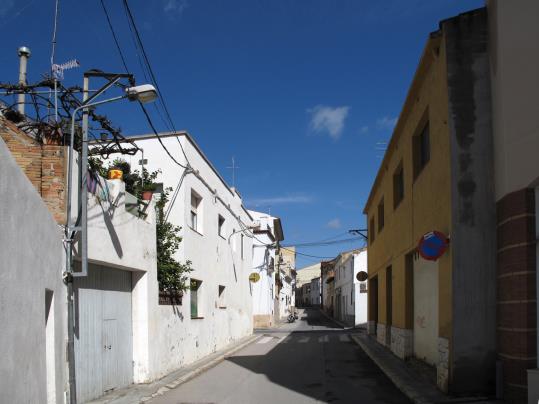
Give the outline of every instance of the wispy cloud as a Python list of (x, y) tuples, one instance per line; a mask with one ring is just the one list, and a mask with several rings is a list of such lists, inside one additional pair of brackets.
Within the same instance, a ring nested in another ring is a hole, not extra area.
[(313, 202), (313, 198), (309, 196), (301, 195), (287, 195), (283, 196), (279, 196), (262, 198), (255, 198), (246, 200), (246, 205), (257, 206), (269, 206), (291, 204), (308, 204)]
[(397, 121), (397, 117), (393, 117), (385, 116), (377, 120), (376, 124), (379, 130), (380, 129), (387, 130), (391, 130), (394, 128)]
[(189, 6), (187, 0), (165, 0), (163, 9), (165, 13), (171, 17), (180, 17)]
[(311, 115), (310, 127), (312, 131), (319, 133), (326, 133), (335, 140), (339, 139), (344, 128), (345, 121), (349, 111), (349, 106), (332, 107), (328, 106), (319, 105), (306, 111)]
[(336, 218), (331, 220), (325, 225), (329, 228), (334, 229), (338, 229), (342, 227), (342, 225), (340, 219)]
[(369, 127), (365, 125), (366, 126), (362, 126), (359, 131), (360, 134), (365, 134), (369, 133)]

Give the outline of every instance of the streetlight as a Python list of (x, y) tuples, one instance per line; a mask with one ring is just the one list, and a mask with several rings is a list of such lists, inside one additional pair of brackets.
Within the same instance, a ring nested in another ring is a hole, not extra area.
[[(73, 287), (73, 277), (87, 276), (87, 191), (88, 143), (88, 108), (125, 99), (147, 103), (152, 102), (159, 96), (154, 86), (149, 84), (127, 87), (123, 95), (100, 101), (93, 101), (100, 95), (117, 83), (123, 76), (132, 79), (132, 75), (118, 74), (108, 74), (96, 72), (88, 72), (84, 74), (83, 97), (83, 102), (72, 112), (70, 141), (68, 157), (67, 204), (66, 209), (67, 213), (66, 228), (66, 271), (64, 277), (67, 287), (68, 311), (68, 353), (69, 375), (69, 395), (71, 404), (76, 404), (75, 354), (74, 349), (74, 310)], [(75, 137), (75, 124), (76, 114), (83, 109), (82, 128), (81, 165), (82, 185), (80, 190), (81, 220), (79, 226), (73, 226), (71, 213), (72, 195), (73, 161)], [(74, 273), (72, 266), (73, 238), (76, 231), (81, 231), (80, 247), (81, 261), (81, 272)], [(89, 81), (90, 76), (108, 77), (109, 82), (90, 97), (88, 97)]]

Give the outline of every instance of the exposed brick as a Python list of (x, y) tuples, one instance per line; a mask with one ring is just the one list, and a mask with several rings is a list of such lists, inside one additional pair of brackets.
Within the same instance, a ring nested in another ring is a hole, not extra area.
[(504, 401), (508, 404), (528, 404), (527, 395), (527, 387), (520, 387), (508, 385), (504, 385), (503, 389), (504, 393)]
[(521, 273), (511, 276), (507, 276), (502, 278), (498, 278), (497, 284), (498, 302), (521, 300), (530, 300), (536, 298), (536, 289), (535, 285), (536, 277), (536, 273)]
[(525, 188), (506, 195), (501, 200), (497, 202), (497, 218), (498, 224), (510, 217), (519, 215), (525, 213), (534, 213), (535, 208), (534, 205), (535, 201), (534, 190), (531, 188)]
[(536, 270), (536, 256), (535, 245), (530, 244), (528, 245), (524, 245), (507, 249), (498, 253), (498, 276), (516, 272), (530, 271), (535, 272)]
[(509, 304), (498, 304), (498, 316), (497, 321), (498, 327), (506, 328), (529, 329), (534, 329), (536, 326), (536, 301), (528, 301), (526, 302), (521, 302)]
[(534, 368), (536, 363), (534, 359), (514, 359), (501, 357), (503, 365), (503, 374), (505, 383), (523, 385), (527, 385), (527, 369)]
[(501, 354), (525, 358), (531, 357), (535, 357), (537, 353), (536, 350), (536, 338), (537, 334), (536, 331), (522, 331), (498, 330), (498, 352)]
[(12, 123), (0, 117), (0, 137), (4, 140), (14, 159), (40, 194), (51, 213), (57, 222), (63, 224), (65, 223), (65, 211), (66, 199), (65, 190), (66, 158), (67, 152), (65, 146), (53, 145), (43, 145), (20, 130)]
[(528, 215), (530, 216), (518, 217), (510, 219), (497, 228), (497, 241), (498, 249), (508, 246), (535, 240), (535, 215)]

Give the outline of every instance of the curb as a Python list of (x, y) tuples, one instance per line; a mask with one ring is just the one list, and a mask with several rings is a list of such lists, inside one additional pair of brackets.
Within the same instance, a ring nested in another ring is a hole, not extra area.
[(333, 322), (338, 325), (344, 329), (353, 329), (354, 327), (349, 326), (334, 318), (330, 316), (321, 309), (319, 309), (319, 312), (325, 317), (329, 320)]
[[(350, 334), (351, 338), (384, 373), (395, 385), (395, 386), (413, 402), (416, 404), (423, 404), (478, 403), (501, 403), (498, 401), (491, 401), (485, 397), (465, 397), (455, 398), (449, 397), (438, 391), (434, 391), (429, 394), (422, 393), (416, 388), (411, 386), (411, 384), (406, 382), (403, 377), (396, 373), (389, 364), (384, 363), (371, 349), (362, 339), (367, 337), (359, 337), (361, 336)], [(426, 397), (430, 395), (432, 397)]]
[(223, 353), (206, 363), (202, 364), (198, 367), (186, 373), (174, 380), (163, 386), (159, 387), (157, 391), (149, 396), (143, 397), (139, 399), (139, 403), (144, 403), (165, 393), (180, 386), (180, 385), (189, 381), (208, 370), (216, 366), (230, 356), (261, 338), (263, 334), (253, 335), (243, 342), (236, 346), (235, 346)]
[(425, 400), (415, 389), (411, 388), (405, 383), (390, 369), (381, 362), (372, 352), (368, 346), (361, 341), (361, 338), (355, 335), (349, 335), (355, 343), (359, 345), (362, 349), (370, 358), (384, 373), (395, 385), (398, 389), (402, 391), (406, 396), (416, 404), (432, 404), (432, 401)]

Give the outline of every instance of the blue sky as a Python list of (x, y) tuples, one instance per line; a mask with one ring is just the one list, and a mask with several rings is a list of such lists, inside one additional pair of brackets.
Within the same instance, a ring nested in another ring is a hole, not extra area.
[[(237, 165), (236, 184), (248, 207), (282, 217), (287, 244), (315, 241), (343, 234), (348, 230), (366, 226), (362, 210), (381, 160), (380, 142), (386, 142), (390, 136), (429, 32), (437, 29), (438, 21), (484, 5), (482, 0), (339, 0), (151, 0), (131, 0), (130, 4), (155, 73), (177, 129), (188, 129), (225, 178), (231, 179), (230, 160), (235, 155)], [(83, 70), (96, 68), (107, 71), (122, 71), (122, 65), (114, 44), (99, 0), (61, 0), (56, 62), (77, 58), (83, 68), (66, 72), (66, 84), (80, 84)], [(0, 55), (0, 82), (16, 81), (18, 65), (16, 50), (21, 44), (30, 47), (29, 81), (37, 81), (49, 68), (54, 0), (0, 0), (0, 28), (4, 33)], [(130, 69), (140, 83), (144, 81), (120, 0), (105, 0)], [(102, 108), (126, 135), (148, 133), (149, 129), (139, 111), (131, 105)], [(297, 250), (303, 253), (330, 257), (360, 244), (348, 244)], [(317, 260), (298, 256), (298, 268)], [(166, 130), (154, 110), (150, 109), (159, 129)]]

